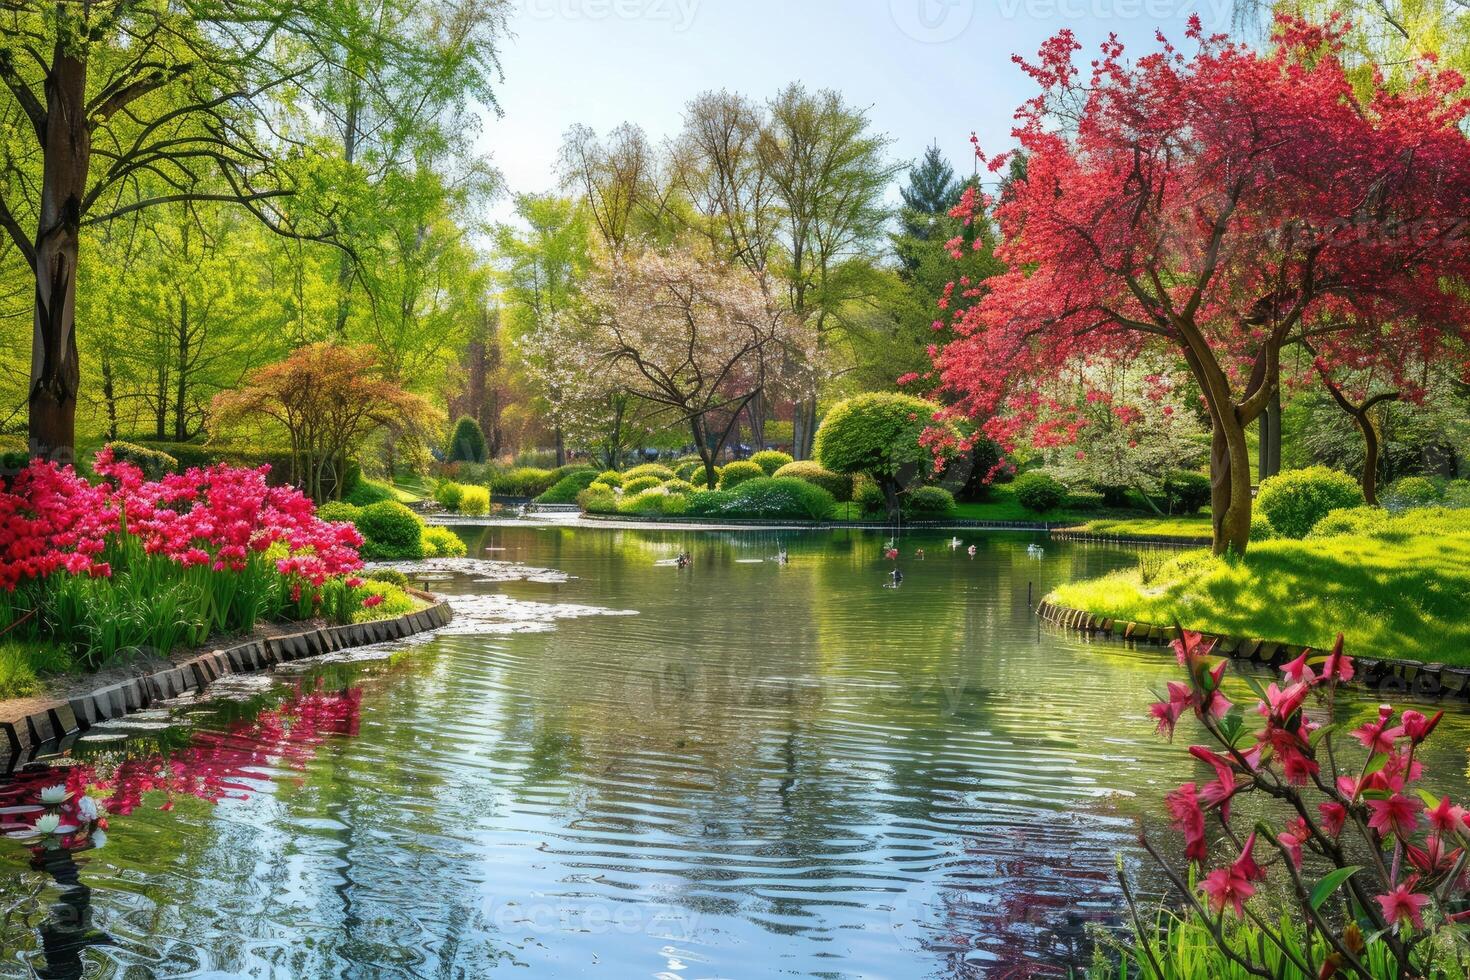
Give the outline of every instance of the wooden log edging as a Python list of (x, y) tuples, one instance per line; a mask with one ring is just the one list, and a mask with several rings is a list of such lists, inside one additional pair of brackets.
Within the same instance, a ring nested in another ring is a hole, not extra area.
[[(1470, 669), (1412, 660), (1352, 656), (1356, 672), (1352, 682), (1394, 696), (1408, 696), (1421, 699), (1470, 700)], [(1035, 612), (1043, 621), (1060, 628), (1108, 638), (1131, 644), (1167, 645), (1179, 636), (1176, 628), (1107, 618), (1042, 600)], [(1277, 668), (1298, 657), (1308, 648), (1301, 645), (1202, 633), (1205, 638), (1216, 642), (1216, 653), (1265, 667)]]
[(1117, 545), (1142, 545), (1166, 547), (1188, 548), (1209, 547), (1213, 540), (1208, 537), (1175, 537), (1159, 535), (1137, 535), (1070, 530), (1065, 528), (1056, 528), (1049, 533), (1052, 540)]
[(430, 598), (430, 605), (411, 613), (388, 619), (310, 629), (298, 633), (254, 639), (223, 649), (216, 649), (150, 675), (131, 678), (64, 701), (55, 701), (17, 721), (0, 721), (0, 773), (7, 774), (96, 725), (139, 711), (153, 704), (203, 690), (223, 676), (261, 671), (280, 664), (333, 652), (403, 638), (447, 625), (453, 617), (448, 603)]

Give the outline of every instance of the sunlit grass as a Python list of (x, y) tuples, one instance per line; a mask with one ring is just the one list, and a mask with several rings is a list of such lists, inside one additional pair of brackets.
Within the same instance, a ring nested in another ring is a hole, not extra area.
[(1070, 530), (1109, 535), (1148, 537), (1172, 537), (1188, 539), (1209, 539), (1212, 534), (1212, 523), (1209, 515), (1201, 516), (1157, 518), (1110, 518), (1089, 520)]
[(47, 675), (62, 673), (72, 668), (71, 660), (61, 649), (49, 644), (15, 640), (0, 640), (0, 700), (33, 696), (43, 691), (42, 678)]
[(1059, 587), (1051, 601), (1109, 618), (1163, 625), (1178, 621), (1188, 628), (1241, 637), (1326, 647), (1342, 632), (1351, 653), (1470, 665), (1470, 532), (1438, 533), (1424, 532), (1342, 536), (1305, 541), (1275, 540), (1251, 545), (1244, 560), (1219, 559), (1202, 552), (1187, 552), (1153, 572), (1146, 583), (1144, 570), (1133, 570)]

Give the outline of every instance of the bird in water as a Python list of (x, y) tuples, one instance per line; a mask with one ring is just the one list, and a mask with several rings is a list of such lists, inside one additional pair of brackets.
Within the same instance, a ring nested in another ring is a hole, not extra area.
[(925, 559), (925, 551), (922, 547), (916, 550), (915, 558), (921, 561)]
[(1036, 559), (1041, 559), (1044, 555), (1044, 548), (1034, 543), (1028, 544), (1027, 552), (1030, 557)]
[(972, 544), (967, 550), (968, 555), (973, 560), (977, 553), (977, 546)]
[(962, 540), (957, 537), (952, 537), (950, 544), (951, 550), (958, 550), (963, 544)]

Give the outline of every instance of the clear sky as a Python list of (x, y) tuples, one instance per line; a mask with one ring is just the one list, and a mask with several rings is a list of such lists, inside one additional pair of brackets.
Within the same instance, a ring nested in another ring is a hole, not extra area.
[[(962, 174), (972, 166), (968, 135), (977, 131), (987, 150), (1007, 147), (1012, 113), (1036, 89), (1011, 60), (1013, 52), (1032, 57), (1042, 41), (1064, 27), (1073, 29), (1089, 58), (1111, 31), (1133, 52), (1151, 50), (1156, 29), (1182, 45), (1187, 16), (1198, 11), (1208, 31), (1230, 29), (1230, 0), (513, 0), (512, 33), (503, 50), (504, 84), (499, 88), (503, 118), (486, 117), (480, 145), (503, 171), (512, 192), (540, 192), (554, 187), (553, 163), (565, 129), (580, 121), (603, 133), (624, 121), (637, 122), (657, 141), (680, 130), (682, 106), (701, 90), (726, 88), (764, 99), (792, 80), (842, 91), (853, 105), (868, 106), (874, 128), (894, 138), (894, 156), (912, 161), (936, 140)], [(495, 214), (504, 217), (509, 206), (502, 201)]]

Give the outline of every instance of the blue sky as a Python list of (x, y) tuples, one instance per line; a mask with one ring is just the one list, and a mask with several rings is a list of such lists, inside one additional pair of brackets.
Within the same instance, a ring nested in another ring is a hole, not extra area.
[[(969, 133), (978, 132), (986, 149), (1006, 147), (1013, 109), (1035, 89), (1010, 59), (1013, 53), (1033, 55), (1042, 41), (1065, 26), (1075, 31), (1088, 57), (1114, 31), (1131, 51), (1151, 50), (1156, 28), (1181, 43), (1188, 14), (1198, 11), (1208, 29), (1229, 30), (1229, 0), (513, 0), (512, 31), (503, 51), (502, 118), (487, 117), (479, 144), (504, 172), (511, 192), (544, 191), (554, 186), (553, 163), (565, 129), (581, 121), (602, 133), (626, 120), (639, 123), (656, 141), (679, 131), (683, 104), (700, 90), (726, 88), (764, 99), (791, 80), (841, 90), (853, 104), (868, 106), (874, 128), (893, 137), (895, 157), (915, 160), (935, 140), (963, 173), (971, 167)], [(495, 213), (502, 217), (509, 208), (503, 201)]]

